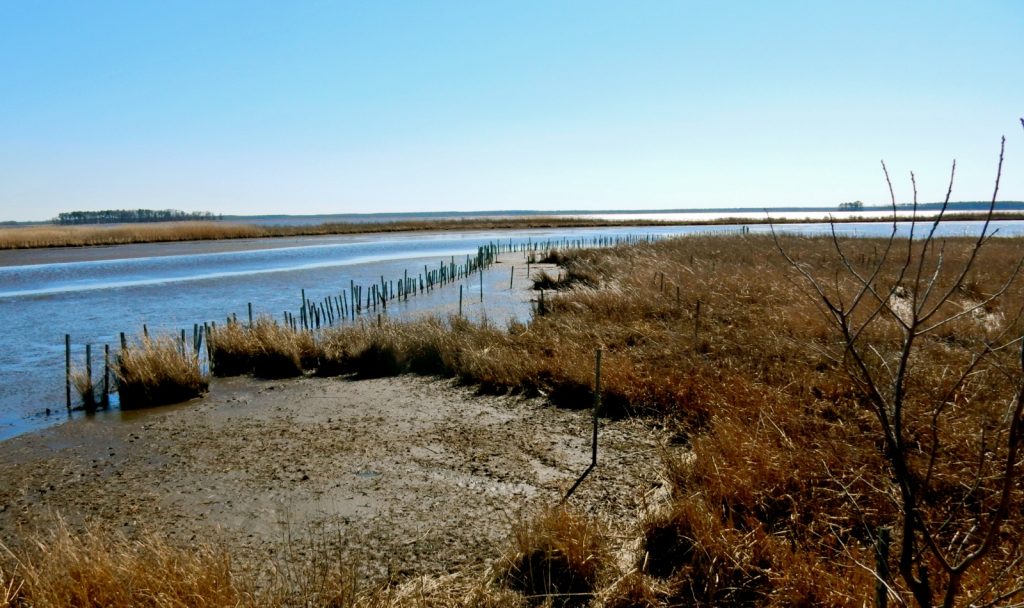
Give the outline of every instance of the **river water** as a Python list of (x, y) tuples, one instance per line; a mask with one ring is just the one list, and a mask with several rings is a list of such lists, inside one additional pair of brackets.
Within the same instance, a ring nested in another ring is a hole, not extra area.
[[(520, 244), (564, 239), (583, 240), (598, 237), (650, 236), (655, 238), (708, 232), (737, 232), (738, 226), (659, 226), (649, 227), (420, 233), (140, 245), (102, 248), (61, 249), (36, 252), (0, 251), (0, 439), (65, 421), (64, 336), (69, 333), (76, 365), (83, 366), (85, 344), (94, 344), (94, 377), (102, 373), (102, 345), (109, 344), (116, 353), (120, 331), (135, 337), (146, 324), (151, 334), (186, 331), (191, 338), (193, 323), (220, 322), (233, 313), (244, 320), (250, 302), (256, 314), (281, 318), (285, 310), (297, 315), (301, 302), (301, 289), (312, 302), (347, 291), (351, 283), (364, 286), (401, 278), (406, 271), (413, 278), (444, 261), (463, 262), (481, 246), (494, 242)], [(483, 305), (479, 301), (479, 276), (467, 278), (467, 315), (503, 323), (510, 318), (529, 319), (529, 300), (508, 290), (510, 268), (499, 264), (483, 275)], [(459, 286), (454, 284), (400, 303), (388, 303), (391, 317), (449, 310), (458, 299)], [(891, 224), (837, 224), (841, 234), (862, 236), (887, 235)], [(947, 222), (941, 230), (947, 236), (977, 235), (981, 222)], [(809, 234), (826, 232), (827, 223), (784, 226), (785, 231)], [(996, 222), (1000, 235), (1024, 235), (1024, 222)], [(768, 226), (752, 225), (751, 233), (767, 232)]]

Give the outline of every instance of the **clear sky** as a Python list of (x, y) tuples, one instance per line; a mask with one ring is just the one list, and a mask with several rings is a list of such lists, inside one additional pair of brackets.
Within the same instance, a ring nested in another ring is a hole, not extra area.
[(531, 1), (402, 2), (46, 1), (0, 0), (0, 220), (46, 220), (61, 211), (115, 208), (165, 208), (231, 214), (378, 212), (508, 209), (630, 209), (784, 205), (834, 205), (844, 201), (885, 202), (887, 197), (879, 160), (888, 162), (901, 203), (910, 199), (909, 171), (916, 171), (922, 201), (942, 198), (951, 160), (959, 160), (955, 200), (990, 199), (1001, 134), (1008, 136), (1002, 199), (1024, 199), (1024, 1), (803, 2)]

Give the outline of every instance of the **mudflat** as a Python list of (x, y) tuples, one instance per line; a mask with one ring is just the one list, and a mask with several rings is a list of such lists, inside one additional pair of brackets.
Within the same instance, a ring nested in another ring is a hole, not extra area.
[[(538, 399), (482, 395), (447, 380), (403, 376), (368, 380), (307, 378), (285, 381), (263, 381), (246, 378), (214, 380), (209, 396), (189, 403), (136, 413), (118, 412), (77, 420), (0, 443), (0, 541), (14, 548), (36, 529), (50, 526), (58, 515), (75, 528), (94, 524), (132, 536), (153, 531), (185, 547), (200, 541), (226, 543), (240, 568), (257, 570), (271, 561), (301, 559), (317, 549), (354, 562), (370, 578), (442, 573), (489, 562), (507, 546), (510, 529), (526, 509), (556, 503), (590, 462), (591, 419), (588, 410), (559, 410)], [(649, 490), (657, 486), (659, 432), (646, 420), (601, 421), (599, 464), (570, 501), (620, 530), (629, 529)]]

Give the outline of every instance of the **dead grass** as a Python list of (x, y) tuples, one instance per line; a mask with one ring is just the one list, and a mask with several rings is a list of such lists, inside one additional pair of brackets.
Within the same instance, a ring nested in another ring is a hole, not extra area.
[(608, 567), (609, 556), (603, 532), (592, 520), (563, 505), (546, 509), (519, 522), (513, 529), (513, 545), (497, 565), (499, 580), (509, 588), (519, 591), (535, 603), (547, 602), (561, 606), (581, 606), (589, 603), (596, 589), (599, 575)]
[(0, 249), (100, 246), (139, 243), (335, 235), (416, 231), (449, 231), (572, 227), (642, 225), (663, 225), (658, 221), (610, 221), (581, 218), (541, 217), (523, 218), (474, 218), (468, 219), (351, 223), (327, 223), (315, 225), (260, 225), (240, 223), (194, 221), (71, 226), (47, 225), (16, 227), (0, 227)]
[(152, 338), (146, 337), (136, 344), (131, 344), (123, 350), (114, 366), (121, 408), (127, 409), (181, 402), (204, 394), (208, 388), (209, 377), (201, 371), (198, 354), (182, 347), (181, 342), (169, 335)]
[[(608, 414), (656, 416), (693, 450), (685, 465), (667, 463), (672, 486), (671, 508), (646, 523), (647, 572), (665, 588), (664, 602), (701, 602), (711, 605), (854, 605), (873, 588), (871, 548), (877, 528), (897, 522), (893, 482), (882, 454), (881, 440), (855, 381), (845, 373), (836, 340), (821, 312), (767, 237), (700, 237), (569, 254), (562, 259), (567, 274), (580, 267), (597, 278), (551, 296), (546, 314), (525, 325), (503, 329), (434, 321), (337, 330), (326, 340), (346, 371), (381, 375), (419, 371), (455, 376), (484, 390), (542, 394), (561, 406), (589, 407), (592, 402), (593, 348), (604, 348), (603, 395)], [(999, 461), (998, 431), (1003, 413), (1015, 394), (1015, 354), (999, 351), (956, 392), (956, 402), (942, 413), (939, 429), (943, 450), (933, 468), (927, 510), (946, 543), (959, 542), (976, 514), (993, 510), (998, 489), (977, 472), (979, 449)], [(1017, 284), (982, 313), (961, 318), (921, 343), (913, 365), (908, 435), (917, 445), (914, 466), (924, 471), (934, 404), (950, 387), (949, 370), (963, 365), (1001, 329), (1020, 336), (1021, 287)], [(974, 272), (943, 314), (952, 314), (998, 288), (1019, 254), (1020, 241), (999, 239), (988, 243)], [(842, 276), (828, 239), (792, 237), (784, 242), (799, 262), (824, 277)], [(1015, 566), (987, 577), (982, 569), (964, 588), (993, 596), (1024, 582), (1024, 571)], [(881, 354), (898, 347), (899, 334), (888, 320), (869, 329), (863, 337)], [(1012, 564), (1020, 553), (1014, 539), (1024, 531), (1024, 520), (1017, 513), (1007, 529), (999, 563)], [(868, 267), (879, 254), (880, 242), (858, 239), (847, 244), (852, 262)], [(949, 269), (970, 249), (964, 240), (950, 239), (942, 253)], [(878, 283), (896, 280), (895, 268), (886, 268)], [(1024, 487), (1013, 490), (1016, 504), (1024, 500)], [(418, 356), (431, 363), (413, 366)], [(898, 597), (907, 592), (894, 583)]]
[(187, 606), (258, 606), (254, 596), (233, 578), (230, 557), (223, 549), (202, 545), (183, 550), (171, 546), (159, 537), (151, 535), (132, 541), (112, 533), (94, 530), (79, 534), (59, 520), (50, 533), (39, 538), (17, 558), (3, 560), (14, 564), (6, 578), (0, 573), (0, 605), (4, 607), (31, 606), (35, 608), (98, 607), (102, 606), (114, 608), (137, 606), (177, 608)]
[[(588, 408), (592, 402), (593, 350), (603, 348), (603, 395), (607, 415), (648, 415), (674, 432), (675, 442), (665, 450), (667, 499), (634, 530), (612, 531), (611, 537), (640, 536), (641, 552), (625, 570), (608, 558), (609, 540), (590, 519), (566, 510), (546, 511), (516, 528), (514, 548), (500, 563), (500, 581), (535, 602), (589, 601), (610, 606), (653, 605), (861, 606), (874, 590), (873, 544), (878, 528), (898, 522), (894, 483), (874, 421), (863, 406), (861, 388), (845, 370), (841, 346), (818, 307), (768, 237), (696, 237), (568, 254), (562, 260), (565, 274), (584, 273), (591, 277), (549, 297), (547, 314), (503, 328), (456, 319), (330, 327), (313, 342), (280, 350), (297, 355), (303, 371), (366, 376), (417, 373), (455, 377), (488, 391), (544, 395), (559, 405)], [(911, 368), (906, 417), (914, 471), (931, 470), (922, 510), (943, 547), (970, 541), (971, 522), (992, 511), (999, 496), (986, 464), (1006, 456), (1000, 428), (1019, 381), (1019, 351), (998, 350), (952, 392), (949, 370), (965, 365), (1001, 331), (1021, 336), (1024, 288), (1014, 283), (1003, 298), (921, 340)], [(965, 596), (983, 601), (1019, 601), (1024, 577), (1019, 539), (1024, 532), (1024, 484), (1011, 488), (1015, 506), (991, 559), (962, 580)], [(996, 291), (1020, 254), (1021, 240), (994, 239), (985, 246), (972, 274), (940, 314), (950, 315)], [(422, 585), (373, 596), (385, 605), (515, 605), (515, 596), (463, 580), (453, 587)], [(833, 282), (837, 293), (852, 289), (827, 239), (790, 237), (783, 244), (798, 263)], [(890, 318), (871, 327), (862, 337), (880, 355), (898, 348), (899, 333)], [(845, 243), (852, 265), (867, 269), (879, 255), (880, 242), (866, 239)], [(948, 269), (970, 251), (964, 240), (948, 239), (942, 252)], [(257, 330), (228, 326), (214, 341), (253, 340)], [(304, 332), (267, 328), (266, 335), (289, 345)], [(906, 589), (893, 580), (893, 601), (912, 603)], [(898, 280), (895, 269), (886, 267), (878, 278), (880, 286)], [(943, 447), (930, 469), (927, 456), (935, 440)], [(936, 413), (935, 402), (952, 394), (946, 408)], [(940, 288), (954, 281), (940, 271)], [(880, 358), (875, 373), (886, 373)]]
[(288, 378), (302, 375), (305, 368), (315, 366), (316, 355), (311, 332), (292, 330), (264, 316), (255, 320), (251, 327), (235, 322), (213, 328), (209, 332), (209, 352), (213, 374), (219, 376), (233, 376), (251, 373), (262, 378)]

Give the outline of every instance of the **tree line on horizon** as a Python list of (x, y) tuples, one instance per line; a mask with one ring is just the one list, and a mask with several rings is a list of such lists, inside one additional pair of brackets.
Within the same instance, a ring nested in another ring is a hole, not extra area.
[(205, 212), (185, 212), (177, 210), (124, 209), (120, 210), (76, 211), (59, 213), (53, 222), (60, 225), (131, 223), (165, 222), (176, 221), (210, 221), (223, 219), (222, 215)]

